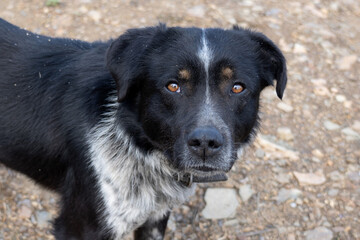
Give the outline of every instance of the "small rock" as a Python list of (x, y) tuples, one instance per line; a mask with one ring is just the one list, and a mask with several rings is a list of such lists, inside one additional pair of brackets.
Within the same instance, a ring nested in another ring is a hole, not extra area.
[(293, 107), (290, 105), (283, 102), (281, 102), (277, 104), (277, 107), (281, 110), (285, 112), (289, 113), (293, 111)]
[(359, 134), (352, 129), (350, 128), (345, 128), (341, 130), (342, 133), (349, 137), (351, 137), (355, 139), (360, 139), (360, 134)]
[(230, 219), (232, 220), (228, 220), (224, 222), (224, 226), (239, 226), (239, 220), (237, 219)]
[(345, 178), (344, 177), (344, 176), (339, 173), (341, 172), (337, 171), (332, 171), (334, 172), (329, 173), (329, 175), (328, 175), (331, 180), (334, 181), (339, 181)]
[(275, 180), (279, 182), (280, 183), (285, 184), (290, 182), (291, 176), (288, 174), (284, 173), (280, 173), (276, 176)]
[(339, 190), (337, 189), (331, 189), (328, 191), (328, 195), (332, 197), (334, 197), (338, 195)]
[(300, 185), (319, 185), (323, 184), (326, 180), (326, 179), (322, 172), (319, 171), (315, 173), (302, 173), (294, 171), (293, 173), (295, 177), (298, 181)]
[(27, 219), (31, 217), (32, 211), (28, 206), (24, 205), (22, 205), (19, 210), (19, 217), (23, 219)]
[(304, 45), (297, 43), (295, 43), (294, 46), (293, 53), (298, 54), (303, 54), (307, 52), (306, 47)]
[(243, 202), (247, 202), (251, 197), (254, 193), (254, 191), (252, 190), (250, 185), (247, 184), (245, 185), (240, 186), (239, 193), (241, 198)]
[(333, 238), (333, 234), (332, 231), (325, 227), (317, 227), (317, 228), (305, 232), (306, 240), (330, 240)]
[(331, 95), (329, 89), (324, 86), (315, 86), (314, 90), (313, 90), (315, 95), (322, 96), (329, 96)]
[(319, 149), (314, 149), (312, 152), (313, 155), (318, 158), (321, 159), (325, 156), (324, 155)]
[(102, 17), (100, 12), (93, 10), (91, 10), (88, 14), (91, 19), (92, 19), (97, 23), (100, 21), (101, 17)]
[(288, 233), (287, 240), (296, 240), (296, 235), (292, 233), (290, 233), (289, 235)]
[(236, 216), (236, 209), (239, 203), (238, 203), (236, 195), (236, 191), (234, 189), (226, 188), (207, 188), (205, 195), (205, 199), (206, 205), (201, 214), (207, 219), (217, 219), (230, 218)]
[(298, 198), (302, 193), (302, 191), (298, 189), (292, 188), (294, 189), (289, 189), (281, 188), (276, 199), (277, 200), (277, 204), (279, 204), (288, 200), (288, 199), (292, 199), (294, 200)]
[(357, 56), (355, 55), (349, 55), (347, 56), (346, 56), (342, 58), (338, 61), (338, 68), (341, 70), (350, 70), (353, 65), (357, 60)]
[(323, 86), (327, 84), (327, 81), (324, 79), (312, 79), (311, 82), (316, 86)]
[(43, 228), (47, 227), (49, 224), (49, 222), (52, 218), (51, 214), (49, 212), (45, 211), (36, 211), (36, 219), (38, 227)]
[(255, 151), (255, 156), (258, 158), (263, 159), (265, 155), (265, 152), (261, 149), (260, 148)]
[(296, 208), (297, 204), (295, 202), (291, 202), (290, 205), (292, 208)]
[(360, 121), (355, 120), (352, 126), (352, 128), (356, 130), (356, 131), (360, 131)]
[(335, 96), (336, 100), (336, 101), (341, 102), (345, 102), (346, 101), (346, 97), (343, 95), (337, 95)]
[(205, 9), (203, 5), (198, 5), (193, 7), (188, 10), (188, 14), (194, 17), (198, 17), (201, 18), (205, 16)]
[(341, 126), (328, 120), (324, 122), (324, 127), (328, 130), (332, 131), (334, 130), (338, 130), (340, 127)]
[(294, 137), (292, 133), (290, 128), (285, 127), (281, 127), (277, 129), (277, 133), (280, 139), (287, 141), (289, 141), (294, 139)]
[(356, 183), (360, 183), (360, 172), (349, 172), (348, 171), (347, 176), (352, 182)]

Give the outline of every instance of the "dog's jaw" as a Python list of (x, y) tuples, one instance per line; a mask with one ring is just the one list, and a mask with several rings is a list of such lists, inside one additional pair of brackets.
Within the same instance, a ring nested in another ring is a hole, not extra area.
[(116, 112), (119, 106), (115, 95), (108, 106), (109, 112), (101, 122), (91, 130), (89, 136), (90, 164), (94, 169), (98, 182), (98, 186), (104, 209), (103, 217), (113, 234), (115, 239), (121, 239), (132, 230), (140, 226), (149, 218), (156, 220), (161, 218), (172, 208), (185, 202), (194, 192), (194, 186), (187, 187), (174, 180), (173, 171), (164, 155), (159, 152), (154, 152), (147, 154), (142, 153), (132, 142), (130, 138), (116, 121)]

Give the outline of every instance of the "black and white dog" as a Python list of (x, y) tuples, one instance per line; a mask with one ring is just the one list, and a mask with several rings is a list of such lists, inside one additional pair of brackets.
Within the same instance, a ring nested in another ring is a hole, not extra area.
[(226, 180), (225, 173), (229, 171), (245, 144), (249, 142), (258, 124), (259, 95), (264, 88), (277, 80), (276, 93), (281, 99), (287, 82), (285, 60), (279, 49), (263, 34), (236, 27), (230, 30), (168, 27), (164, 25), (130, 30), (114, 41), (90, 43), (71, 39), (52, 38), (35, 34), (0, 20), (0, 163), (25, 174), (44, 186), (61, 194), (61, 211), (54, 223), (54, 234), (57, 239), (120, 239), (135, 229), (135, 239), (163, 239), (169, 213), (173, 207), (182, 203), (194, 192), (194, 182), (205, 182)]

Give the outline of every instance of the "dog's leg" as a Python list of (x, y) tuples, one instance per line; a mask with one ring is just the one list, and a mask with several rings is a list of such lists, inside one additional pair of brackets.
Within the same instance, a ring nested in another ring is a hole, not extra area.
[(134, 232), (134, 239), (137, 240), (162, 240), (164, 237), (165, 232), (167, 224), (170, 215), (169, 211), (163, 218), (156, 221), (152, 220), (149, 220), (146, 222)]

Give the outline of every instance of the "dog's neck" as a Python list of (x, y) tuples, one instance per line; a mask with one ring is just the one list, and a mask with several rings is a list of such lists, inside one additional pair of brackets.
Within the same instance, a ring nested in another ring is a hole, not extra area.
[(114, 99), (107, 107), (108, 110), (102, 121), (92, 128), (88, 137), (90, 164), (93, 168), (98, 182), (98, 187), (101, 194), (104, 207), (104, 217), (108, 226), (117, 238), (121, 238), (125, 236), (129, 230), (136, 228), (150, 218), (155, 220), (161, 218), (176, 205), (180, 205), (190, 197), (194, 191), (194, 186), (188, 187), (174, 179), (174, 170), (170, 167), (166, 158), (161, 152), (155, 151), (148, 153), (144, 153), (132, 142), (131, 138), (124, 130), (116, 117), (118, 109), (122, 106)]

